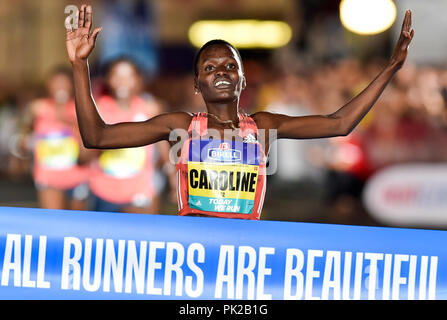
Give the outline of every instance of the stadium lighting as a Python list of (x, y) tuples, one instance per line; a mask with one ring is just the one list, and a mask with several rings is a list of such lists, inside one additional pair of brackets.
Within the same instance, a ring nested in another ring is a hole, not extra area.
[(286, 45), (290, 40), (292, 36), (292, 28), (286, 23), (281, 21), (261, 20), (202, 20), (194, 23), (189, 27), (188, 36), (190, 41), (195, 47), (200, 47), (209, 40), (216, 39), (222, 39), (227, 41), (239, 48), (264, 48), (268, 49), (280, 47)]
[(396, 6), (392, 0), (342, 0), (340, 4), (340, 18), (344, 27), (352, 32), (364, 35), (370, 35), (380, 33), (391, 27), (396, 18)]

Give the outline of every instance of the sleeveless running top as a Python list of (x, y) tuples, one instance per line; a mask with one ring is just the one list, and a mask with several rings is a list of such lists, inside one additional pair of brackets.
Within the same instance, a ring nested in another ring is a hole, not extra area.
[[(92, 163), (89, 181), (90, 188), (93, 194), (109, 202), (117, 204), (129, 204), (143, 200), (144, 201), (152, 199), (156, 193), (153, 176), (154, 172), (154, 152), (155, 148), (152, 144), (144, 147), (115, 149), (102, 151), (97, 159)], [(151, 109), (151, 104), (139, 97), (135, 97), (131, 100), (129, 110), (122, 110), (111, 96), (102, 96), (97, 101), (97, 106), (102, 118), (108, 123), (113, 123), (129, 121), (144, 121), (155, 115)]]
[(70, 101), (63, 106), (61, 110), (57, 110), (53, 102), (49, 99), (43, 99), (37, 106), (34, 117), (33, 133), (34, 141), (34, 159), (33, 176), (35, 183), (41, 186), (62, 189), (69, 189), (74, 187), (87, 181), (88, 174), (88, 170), (87, 166), (80, 166), (77, 164), (80, 150), (80, 136), (76, 127), (76, 118), (74, 101)]
[(207, 113), (201, 112), (194, 114), (188, 131), (189, 139), (185, 141), (182, 147), (180, 160), (177, 165), (177, 181), (178, 185), (177, 194), (179, 210), (179, 216), (190, 215), (259, 220), (264, 200), (266, 184), (266, 157), (262, 146), (257, 140), (258, 129), (253, 119), (247, 114), (238, 113), (239, 123), (240, 128), (238, 134), (242, 139), (236, 140), (210, 139), (204, 136), (208, 131), (207, 126), (208, 122)]

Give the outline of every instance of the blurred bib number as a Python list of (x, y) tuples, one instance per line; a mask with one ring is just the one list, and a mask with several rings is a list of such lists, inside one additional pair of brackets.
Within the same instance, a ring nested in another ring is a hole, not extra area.
[(66, 169), (76, 165), (79, 154), (79, 145), (73, 137), (65, 135), (50, 135), (45, 136), (37, 141), (36, 150), (37, 161), (44, 167), (57, 170)]
[(135, 175), (142, 170), (145, 164), (146, 158), (146, 151), (144, 147), (140, 147), (138, 148), (130, 148), (109, 150), (102, 152), (99, 158), (99, 163), (101, 168), (106, 174), (116, 178), (122, 179), (131, 177)]

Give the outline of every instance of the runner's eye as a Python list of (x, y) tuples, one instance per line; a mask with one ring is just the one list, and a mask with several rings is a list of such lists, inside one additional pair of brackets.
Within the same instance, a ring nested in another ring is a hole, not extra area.
[(204, 69), (206, 71), (210, 71), (214, 70), (214, 66), (210, 65), (206, 65)]
[(231, 63), (227, 65), (227, 69), (232, 70), (236, 68), (236, 65), (233, 63)]

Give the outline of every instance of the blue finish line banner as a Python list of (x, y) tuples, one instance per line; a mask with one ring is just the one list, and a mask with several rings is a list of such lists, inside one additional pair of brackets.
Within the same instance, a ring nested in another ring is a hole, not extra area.
[(264, 221), (245, 221), (229, 219), (50, 210), (2, 207), (0, 211), (0, 299), (264, 299), (447, 299), (447, 232), (443, 231)]

